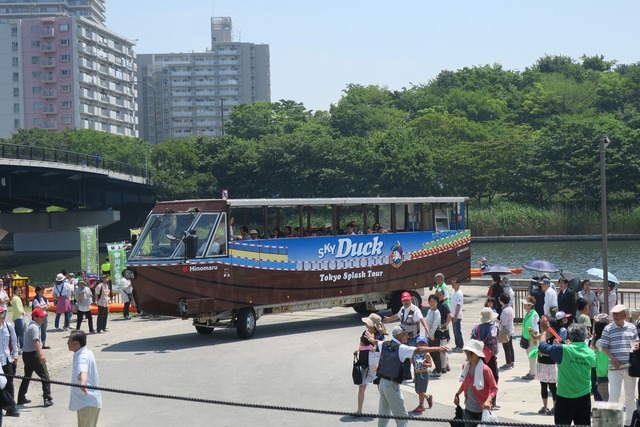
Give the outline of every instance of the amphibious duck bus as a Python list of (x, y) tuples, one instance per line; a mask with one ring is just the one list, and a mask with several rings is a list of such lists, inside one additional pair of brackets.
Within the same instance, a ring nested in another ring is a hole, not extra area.
[[(261, 199), (186, 200), (158, 202), (149, 214), (141, 233), (129, 256), (124, 276), (132, 280), (134, 297), (141, 309), (147, 313), (191, 319), (198, 333), (209, 334), (217, 327), (234, 327), (242, 339), (254, 336), (257, 321), (262, 315), (328, 307), (349, 306), (362, 315), (386, 308), (399, 310), (401, 292), (410, 291), (416, 305), (421, 305), (421, 295), (415, 290), (435, 283), (434, 277), (437, 272), (463, 280), (470, 278), (470, 231), (465, 229), (467, 197), (401, 197), (393, 198)], [(286, 235), (277, 230), (294, 230)], [(245, 233), (234, 227), (242, 225)], [(273, 236), (267, 231), (275, 228)]]

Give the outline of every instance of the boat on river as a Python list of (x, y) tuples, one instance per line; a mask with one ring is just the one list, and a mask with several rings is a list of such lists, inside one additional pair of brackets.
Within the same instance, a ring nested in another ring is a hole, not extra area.
[[(124, 276), (132, 280), (134, 297), (139, 307), (147, 313), (191, 319), (199, 334), (209, 333), (216, 327), (235, 327), (243, 339), (253, 336), (257, 319), (264, 314), (287, 312), (325, 307), (348, 306), (364, 315), (385, 308), (400, 309), (402, 292), (409, 292), (414, 303), (420, 307), (422, 297), (416, 290), (435, 283), (435, 274), (439, 272), (462, 281), (470, 277), (470, 231), (464, 228), (466, 197), (392, 197), (386, 198), (275, 199), (213, 199), (158, 202), (149, 214), (142, 231), (128, 258)], [(242, 224), (254, 228), (261, 223), (264, 237), (270, 237), (266, 231), (274, 227), (281, 230), (286, 225), (299, 230), (297, 236), (242, 240), (230, 226), (233, 216), (242, 219)], [(379, 232), (371, 234), (339, 233), (334, 232), (352, 224), (356, 214), (364, 230), (371, 224), (381, 224)]]

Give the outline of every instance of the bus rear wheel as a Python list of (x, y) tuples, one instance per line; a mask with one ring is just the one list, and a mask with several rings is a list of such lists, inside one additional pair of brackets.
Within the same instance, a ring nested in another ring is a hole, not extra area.
[(367, 304), (365, 303), (357, 303), (352, 306), (355, 312), (356, 312), (361, 315), (367, 316), (371, 314), (376, 312), (376, 310), (373, 310), (367, 309)]
[(254, 336), (256, 328), (256, 318), (255, 311), (251, 308), (243, 308), (239, 310), (237, 317), (237, 332), (239, 337), (244, 339), (248, 339)]
[(215, 328), (212, 328), (204, 326), (200, 326), (196, 325), (195, 328), (198, 333), (202, 335), (207, 335), (212, 333), (214, 329)]

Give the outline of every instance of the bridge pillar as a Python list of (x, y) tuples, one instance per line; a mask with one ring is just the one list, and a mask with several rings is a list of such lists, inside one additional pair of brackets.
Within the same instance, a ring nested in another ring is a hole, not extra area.
[(0, 229), (14, 233), (14, 252), (53, 251), (80, 251), (80, 238), (78, 227), (96, 225), (105, 227), (120, 220), (120, 210), (104, 210), (102, 211), (83, 211), (18, 214), (0, 214)]

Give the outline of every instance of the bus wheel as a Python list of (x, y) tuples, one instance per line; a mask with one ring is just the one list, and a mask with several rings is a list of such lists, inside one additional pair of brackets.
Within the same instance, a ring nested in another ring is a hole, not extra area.
[(388, 306), (391, 310), (392, 314), (395, 314), (399, 312), (402, 307), (401, 296), (404, 291), (396, 291), (392, 296)]
[(198, 333), (202, 335), (207, 335), (212, 333), (214, 329), (209, 327), (201, 326), (196, 325), (195, 328)]
[(361, 315), (367, 316), (371, 314), (376, 312), (376, 310), (371, 310), (367, 309), (367, 304), (365, 303), (358, 303), (353, 305), (353, 307), (354, 311)]
[(253, 308), (243, 308), (239, 310), (237, 317), (237, 332), (239, 337), (245, 339), (251, 338), (255, 334), (256, 326), (256, 317)]
[(422, 298), (420, 294), (417, 292), (412, 290), (408, 292), (411, 294), (412, 300), (412, 304), (420, 308), (422, 307)]

